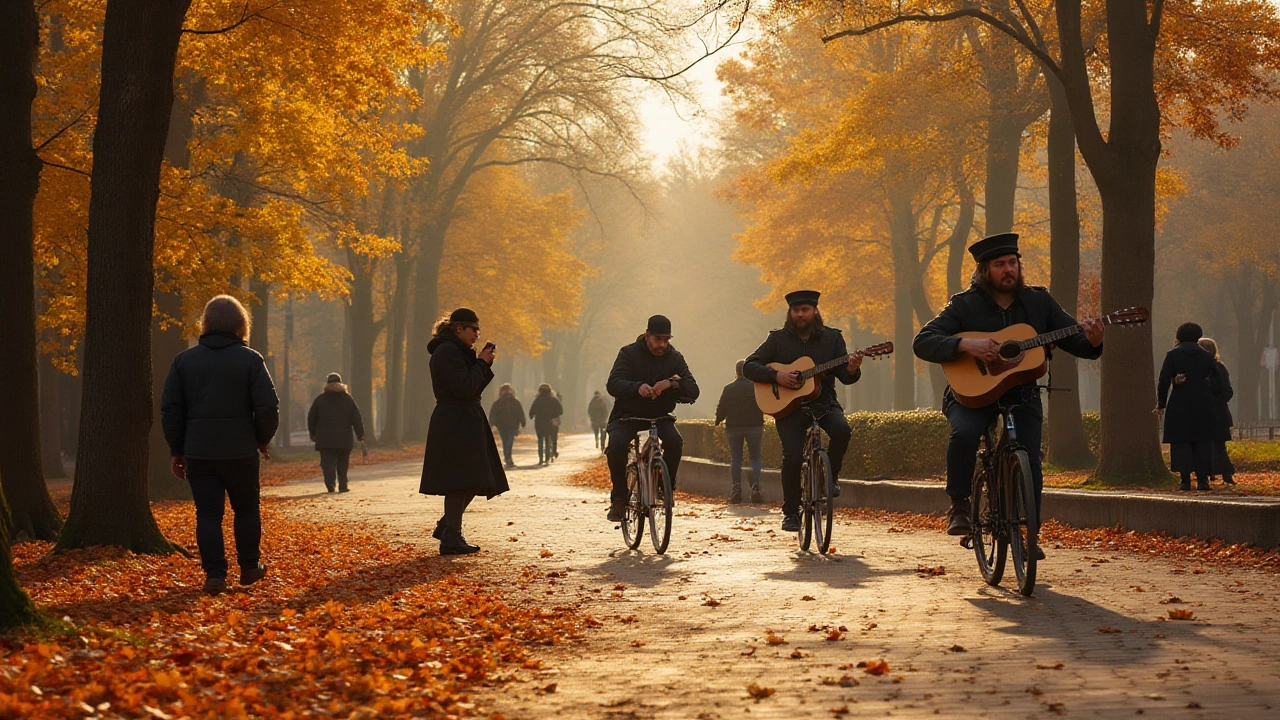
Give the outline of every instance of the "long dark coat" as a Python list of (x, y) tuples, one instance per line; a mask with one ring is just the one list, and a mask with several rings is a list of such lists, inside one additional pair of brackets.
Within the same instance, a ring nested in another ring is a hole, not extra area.
[(1231, 430), (1234, 424), (1233, 417), (1228, 403), (1233, 397), (1233, 389), (1230, 382), (1229, 374), (1225, 366), (1220, 362), (1216, 362), (1220, 383), (1220, 391), (1214, 395), (1215, 405), (1215, 412), (1216, 432), (1213, 439), (1217, 441), (1228, 441), (1232, 439), (1232, 434)]
[(440, 495), (469, 492), (491, 498), (509, 490), (502, 461), (480, 399), (482, 391), (495, 377), (489, 365), (455, 335), (446, 331), (429, 342), (430, 369), (436, 404), (429, 424), (420, 489), (421, 494)]
[(516, 434), (525, 424), (524, 411), (522, 405), (518, 399), (512, 395), (505, 395), (498, 398), (491, 406), (489, 417), (493, 425), (497, 427), (500, 433), (509, 434)]
[(563, 415), (563, 405), (551, 392), (537, 395), (530, 406), (529, 417), (534, 420), (535, 432), (539, 435), (551, 434), (556, 427), (553, 421)]
[[(1221, 388), (1216, 361), (1195, 342), (1180, 343), (1167, 353), (1158, 379), (1158, 407), (1166, 409), (1164, 421), (1163, 443), (1206, 442), (1213, 440), (1216, 434), (1215, 407), (1215, 395)], [(1183, 384), (1174, 384), (1174, 378), (1180, 374), (1186, 376)]]

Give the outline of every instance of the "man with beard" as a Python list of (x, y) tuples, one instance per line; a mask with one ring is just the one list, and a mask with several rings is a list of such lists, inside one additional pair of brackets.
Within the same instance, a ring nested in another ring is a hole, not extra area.
[[(640, 432), (648, 430), (650, 422), (633, 418), (656, 418), (669, 415), (678, 403), (693, 403), (699, 397), (699, 389), (682, 354), (669, 344), (672, 334), (670, 320), (663, 315), (654, 315), (648, 319), (646, 331), (634, 342), (620, 349), (607, 381), (606, 389), (616, 400), (609, 418), (606, 455), (612, 483), (611, 504), (607, 519), (611, 522), (622, 522), (627, 499), (626, 464), (630, 444)], [(657, 431), (663, 447), (663, 457), (671, 475), (672, 487), (675, 487), (682, 451), (682, 440), (672, 417), (657, 423)]]
[[(1016, 233), (1003, 233), (980, 240), (968, 249), (977, 264), (968, 289), (953, 296), (939, 315), (920, 330), (913, 343), (914, 354), (924, 361), (942, 363), (966, 355), (990, 362), (998, 358), (999, 343), (989, 339), (953, 337), (962, 331), (995, 332), (1015, 324), (1028, 323), (1040, 334), (1076, 325), (1078, 321), (1062, 309), (1045, 288), (1024, 285)], [(960, 404), (949, 386), (943, 397), (943, 410), (952, 428), (947, 450), (947, 493), (951, 499), (947, 533), (957, 537), (971, 534), (970, 501), (971, 487), (981, 435), (990, 426), (1001, 404), (1016, 405), (1013, 414), (1021, 443), (1028, 449), (1038, 509), (1042, 490), (1041, 452), (1042, 403), (1035, 381), (1012, 387), (996, 402), (981, 408), (971, 408)], [(1085, 323), (1083, 335), (1078, 333), (1056, 343), (1060, 349), (1083, 359), (1096, 359), (1102, 354), (1103, 326), (1099, 320)]]
[[(799, 408), (776, 421), (776, 428), (782, 442), (783, 456), (781, 475), (784, 497), (782, 531), (795, 532), (800, 530), (801, 477), (805, 439), (811, 424), (810, 415), (816, 416), (829, 439), (828, 451), (832, 479), (838, 478), (843, 458), (851, 438), (851, 430), (835, 392), (834, 383), (836, 378), (846, 385), (856, 382), (860, 376), (861, 354), (855, 353), (838, 369), (822, 378), (818, 396), (802, 403)], [(806, 355), (818, 365), (849, 355), (844, 338), (839, 330), (825, 326), (818, 308), (819, 291), (803, 290), (787, 294), (788, 312), (783, 329), (772, 331), (762, 345), (747, 358), (743, 368), (743, 375), (754, 382), (776, 384), (789, 389), (799, 389), (803, 384), (798, 371), (781, 373), (767, 364), (772, 363), (789, 364)], [(832, 495), (840, 494), (837, 482)]]

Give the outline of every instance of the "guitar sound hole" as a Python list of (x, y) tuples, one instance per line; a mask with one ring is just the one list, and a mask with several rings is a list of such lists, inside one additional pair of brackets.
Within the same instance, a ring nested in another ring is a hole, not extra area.
[(1007, 343), (1002, 345), (999, 352), (1000, 357), (1005, 360), (1010, 361), (1016, 360), (1021, 356), (1022, 352), (1021, 348), (1015, 343)]

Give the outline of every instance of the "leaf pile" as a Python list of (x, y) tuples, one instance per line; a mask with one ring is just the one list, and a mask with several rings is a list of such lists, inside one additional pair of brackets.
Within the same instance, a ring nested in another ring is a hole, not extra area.
[[(477, 683), (506, 681), (520, 668), (537, 669), (528, 649), (576, 635), (581, 627), (569, 608), (542, 609), (508, 606), (489, 585), (458, 575), (450, 560), (404, 546), (392, 546), (369, 534), (335, 523), (298, 522), (286, 518), (269, 498), (263, 505), (263, 560), (271, 566), (267, 579), (248, 589), (235, 588), (214, 599), (201, 594), (203, 574), (197, 561), (179, 556), (137, 556), (117, 549), (97, 548), (48, 556), (48, 543), (24, 543), (15, 547), (16, 574), (35, 600), (68, 624), (63, 631), (0, 637), (0, 718), (80, 718), (96, 715), (139, 717), (383, 717), (441, 716), (469, 711), (467, 689)], [(193, 508), (185, 502), (154, 505), (157, 522), (170, 539), (194, 549)]]

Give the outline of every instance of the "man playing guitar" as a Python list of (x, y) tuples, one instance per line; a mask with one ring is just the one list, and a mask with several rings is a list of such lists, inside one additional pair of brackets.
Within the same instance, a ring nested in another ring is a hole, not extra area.
[[(989, 363), (998, 360), (999, 343), (989, 339), (953, 337), (967, 331), (996, 332), (1019, 322), (1031, 325), (1039, 334), (1076, 325), (1077, 321), (1062, 309), (1045, 288), (1025, 286), (1015, 232), (987, 237), (968, 248), (977, 264), (968, 289), (952, 297), (941, 313), (920, 330), (913, 342), (914, 355), (928, 362), (945, 363), (966, 355)], [(950, 385), (943, 397), (943, 410), (952, 428), (947, 450), (947, 494), (951, 497), (947, 534), (964, 537), (971, 533), (970, 502), (971, 485), (981, 436), (997, 414), (999, 403), (1015, 404), (1014, 416), (1020, 441), (1028, 448), (1038, 510), (1042, 491), (1041, 453), (1042, 405), (1034, 380), (1014, 386), (995, 402), (977, 409), (959, 403)], [(1097, 320), (1083, 323), (1084, 332), (1071, 335), (1057, 343), (1062, 350), (1084, 359), (1096, 359), (1102, 355), (1103, 324)]]
[[(771, 331), (764, 343), (746, 359), (742, 375), (757, 383), (775, 383), (785, 388), (798, 389), (804, 384), (798, 371), (781, 373), (767, 365), (772, 362), (789, 364), (804, 356), (810, 357), (817, 365), (848, 355), (845, 340), (839, 330), (825, 326), (817, 308), (820, 292), (806, 290), (789, 293), (785, 297), (790, 308), (783, 329)], [(816, 397), (803, 403), (800, 408), (820, 417), (820, 424), (830, 440), (828, 448), (832, 478), (837, 478), (851, 437), (851, 431), (835, 392), (834, 381), (838, 377), (847, 386), (860, 378), (861, 353), (853, 353), (847, 362), (822, 379), (820, 391)], [(788, 532), (800, 531), (801, 474), (805, 439), (810, 423), (808, 412), (801, 411), (788, 413), (775, 422), (782, 443), (783, 459), (781, 474), (784, 496), (782, 530)], [(838, 483), (832, 494), (839, 495)]]

